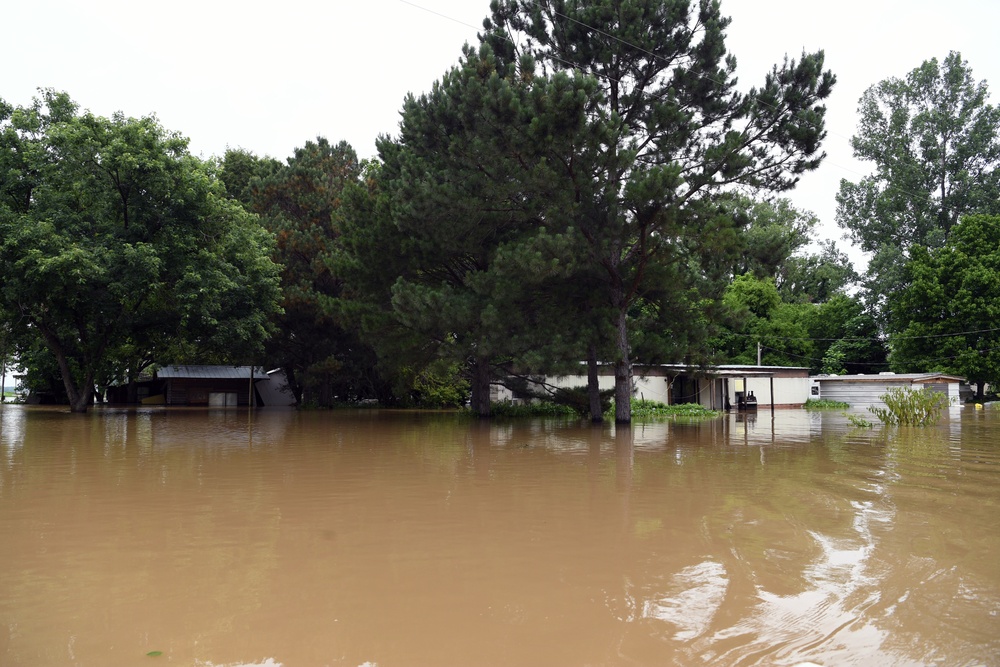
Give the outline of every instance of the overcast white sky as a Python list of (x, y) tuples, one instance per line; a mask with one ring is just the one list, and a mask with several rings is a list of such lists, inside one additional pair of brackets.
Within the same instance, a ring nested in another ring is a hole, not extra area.
[[(489, 0), (347, 0), (263, 2), (259, 0), (174, 0), (170, 2), (125, 0), (8, 0), (0, 13), (0, 99), (26, 106), (41, 86), (67, 91), (81, 106), (103, 116), (119, 110), (132, 117), (155, 113), (165, 127), (189, 137), (192, 152), (207, 157), (237, 147), (283, 159), (308, 140), (319, 136), (350, 142), (361, 157), (373, 157), (375, 137), (396, 132), (402, 99), (407, 92), (422, 93), (457, 61), (463, 43), (473, 41), (489, 8)], [(839, 82), (829, 103), (827, 159), (821, 169), (804, 177), (789, 199), (820, 216), (822, 237), (840, 239), (842, 232), (834, 225), (835, 197), (841, 177), (857, 181), (867, 168), (853, 159), (848, 141), (854, 131), (857, 100), (867, 87), (889, 76), (902, 76), (932, 56), (941, 60), (951, 50), (959, 50), (972, 68), (975, 78), (990, 83), (992, 103), (1000, 103), (1000, 53), (996, 41), (1000, 2), (993, 0), (845, 0), (830, 2), (797, 0), (722, 0), (723, 12), (732, 17), (727, 46), (738, 57), (740, 81), (744, 88), (759, 84), (770, 67), (785, 57), (822, 48)]]

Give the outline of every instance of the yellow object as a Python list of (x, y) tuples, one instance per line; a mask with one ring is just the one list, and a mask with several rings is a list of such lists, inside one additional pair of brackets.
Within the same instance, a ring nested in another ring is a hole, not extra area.
[(983, 409), (983, 404), (980, 403), (976, 403), (975, 405), (975, 409), (979, 410)]

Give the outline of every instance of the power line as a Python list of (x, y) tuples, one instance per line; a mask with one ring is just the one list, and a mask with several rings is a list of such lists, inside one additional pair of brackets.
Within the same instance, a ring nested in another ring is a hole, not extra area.
[[(845, 341), (872, 341), (879, 342), (885, 339), (876, 336), (870, 337), (851, 337), (847, 336), (838, 338), (806, 337), (795, 337), (768, 335), (734, 332), (723, 332), (726, 334), (739, 337), (756, 338), (761, 338), (765, 337), (774, 340), (823, 342), (844, 340)], [(910, 340), (955, 337), (983, 333), (991, 333), (1000, 331), (1000, 328), (989, 328), (952, 333), (940, 334), (932, 334), (916, 336), (892, 335), (888, 336), (893, 340)]]
[[(762, 345), (761, 349), (772, 351), (782, 355), (788, 357), (810, 361), (823, 362), (823, 358), (814, 357), (803, 355), (799, 355), (767, 346)], [(889, 366), (888, 362), (838, 362), (843, 365), (860, 366)], [(949, 361), (958, 359), (963, 355), (946, 356), (926, 358), (921, 358), (921, 362)], [(981, 353), (986, 352), (991, 352), (1000, 350), (999, 346), (976, 351)]]

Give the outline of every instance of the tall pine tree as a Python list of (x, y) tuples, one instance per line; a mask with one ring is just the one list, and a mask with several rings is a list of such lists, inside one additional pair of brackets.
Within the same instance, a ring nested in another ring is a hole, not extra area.
[[(825, 108), (820, 103), (830, 94), (835, 78), (823, 69), (823, 53), (804, 54), (799, 61), (789, 60), (766, 75), (763, 85), (743, 95), (736, 88), (736, 60), (724, 48), (727, 23), (716, 0), (597, 0), (589, 3), (566, 0), (493, 0), (482, 38), (507, 63), (529, 54), (547, 71), (577, 71), (594, 77), (601, 91), (589, 99), (587, 114), (594, 143), (579, 146), (576, 156), (562, 165), (576, 187), (572, 225), (584, 240), (582, 253), (600, 277), (600, 297), (610, 312), (614, 351), (616, 422), (631, 421), (633, 345), (628, 315), (635, 304), (657, 293), (661, 299), (678, 299), (678, 293), (647, 282), (654, 276), (688, 277), (695, 281), (720, 276), (715, 261), (733, 240), (732, 230), (712, 200), (717, 193), (738, 189), (781, 191), (793, 187), (799, 175), (821, 163)], [(682, 332), (687, 324), (682, 316), (668, 325)], [(708, 280), (700, 287), (718, 290), (719, 280)], [(692, 290), (691, 281), (675, 281), (680, 290)], [(702, 266), (691, 273), (678, 267)]]

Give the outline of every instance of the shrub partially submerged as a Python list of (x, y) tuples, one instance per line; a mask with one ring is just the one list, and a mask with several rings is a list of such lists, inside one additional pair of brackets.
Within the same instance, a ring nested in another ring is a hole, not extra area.
[(872, 406), (867, 409), (878, 418), (884, 425), (904, 425), (923, 426), (935, 424), (940, 418), (942, 410), (947, 404), (947, 399), (942, 393), (927, 389), (917, 390), (906, 387), (890, 388), (880, 399), (886, 404), (885, 408)]

